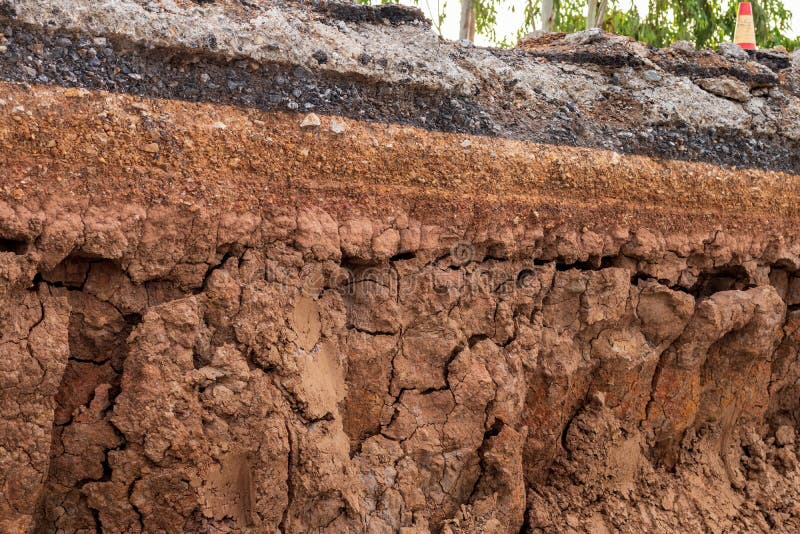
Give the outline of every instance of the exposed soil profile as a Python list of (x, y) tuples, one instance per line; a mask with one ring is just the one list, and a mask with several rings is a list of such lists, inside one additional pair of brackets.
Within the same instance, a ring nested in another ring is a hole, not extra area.
[(0, 0), (0, 496), (0, 533), (135, 533), (389, 532), (424, 533), (800, 531), (800, 475), (796, 434), (800, 424), (800, 238), (798, 228), (800, 83), (795, 59), (774, 50), (743, 56), (681, 48), (653, 50), (626, 39), (594, 32), (533, 37), (507, 52), (466, 47), (438, 40), (417, 11), (389, 6), (368, 9), (338, 2), (188, 2)]

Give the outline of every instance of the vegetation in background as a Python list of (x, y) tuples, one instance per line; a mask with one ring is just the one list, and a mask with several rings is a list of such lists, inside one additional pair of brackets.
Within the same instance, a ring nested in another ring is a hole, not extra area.
[[(680, 40), (692, 41), (697, 48), (707, 48), (732, 39), (735, 27), (738, 4), (737, 0), (648, 0), (649, 11), (644, 17), (630, 0), (528, 0), (523, 9), (521, 26), (516, 37), (537, 29), (552, 31), (573, 32), (596, 26), (615, 33), (626, 35), (655, 46), (663, 47)], [(792, 13), (785, 8), (783, 0), (752, 0), (757, 42), (760, 47), (767, 48), (781, 45), (790, 50), (800, 47), (800, 38), (791, 39), (787, 35), (790, 28)], [(472, 38), (476, 32), (486, 36), (493, 42), (501, 46), (510, 46), (514, 43), (498, 39), (496, 30), (499, 8), (509, 0), (450, 0), (462, 4), (461, 38)], [(441, 34), (447, 0), (414, 0), (430, 13), (440, 12), (438, 19), (433, 24)], [(399, 0), (357, 0), (362, 3), (393, 3)]]

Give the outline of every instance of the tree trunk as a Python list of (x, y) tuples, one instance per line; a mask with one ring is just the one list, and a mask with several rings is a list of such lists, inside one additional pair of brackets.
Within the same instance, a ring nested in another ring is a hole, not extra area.
[(605, 16), (607, 5), (607, 0), (589, 0), (588, 5), (586, 23), (586, 28), (589, 29), (597, 27), (601, 27)]
[(607, 9), (608, 0), (600, 0), (597, 15), (595, 26), (602, 28), (605, 18)]
[(474, 0), (461, 0), (461, 13), (460, 24), (459, 39), (467, 39), (474, 42), (475, 32), (475, 13), (473, 4)]
[(542, 0), (541, 17), (542, 15), (542, 30), (546, 32), (553, 32), (555, 14), (554, 7), (554, 0)]

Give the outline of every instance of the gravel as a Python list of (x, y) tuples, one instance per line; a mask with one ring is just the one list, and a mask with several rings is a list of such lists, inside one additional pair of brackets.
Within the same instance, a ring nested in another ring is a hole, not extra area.
[[(468, 94), (435, 89), (414, 78), (421, 66), (411, 61), (393, 66), (406, 72), (406, 81), (380, 83), (336, 66), (339, 50), (317, 46), (314, 58), (319, 67), (220, 56), (208, 51), (211, 35), (202, 49), (146, 47), (109, 35), (43, 30), (10, 21), (0, 22), (5, 50), (0, 56), (0, 80), (97, 89), (160, 98), (214, 102), (262, 109), (337, 115), (362, 120), (406, 124), (433, 130), (514, 138), (552, 144), (608, 148), (621, 152), (720, 164), (800, 172), (800, 146), (777, 127), (764, 127), (757, 137), (721, 114), (714, 124), (692, 118), (697, 92), (673, 97), (687, 109), (665, 110), (656, 122), (641, 115), (664, 102), (663, 96), (693, 84), (689, 77), (679, 78), (680, 65), (668, 74), (642, 66), (642, 59), (632, 56), (594, 56), (585, 52), (561, 59), (534, 57), (521, 50), (489, 50), (452, 46), (453, 62), (474, 62), (486, 71), (480, 76), (508, 76), (484, 79), (484, 84)], [(769, 117), (782, 117), (782, 106), (797, 105), (797, 97), (775, 88), (768, 90)], [(330, 31), (337, 35), (365, 32), (362, 22), (331, 20)], [(363, 52), (355, 62), (377, 70), (394, 68), (386, 59)], [(596, 32), (585, 32), (571, 39), (578, 42), (591, 41), (590, 48), (604, 37)], [(789, 56), (765, 52), (756, 59), (778, 65)], [(593, 88), (597, 96), (581, 96), (581, 83)], [(722, 46), (722, 54), (736, 54), (733, 48)], [(552, 70), (552, 63), (571, 68)]]
[(738, 45), (733, 43), (721, 43), (718, 48), (719, 53), (724, 56), (736, 60), (745, 60), (749, 59), (747, 52)]

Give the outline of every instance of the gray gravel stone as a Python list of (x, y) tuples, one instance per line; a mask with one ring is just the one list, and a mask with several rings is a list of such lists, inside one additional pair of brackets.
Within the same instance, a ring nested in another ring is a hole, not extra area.
[(656, 71), (652, 70), (648, 70), (644, 72), (644, 78), (649, 81), (655, 83), (661, 81), (661, 75)]
[[(711, 58), (715, 78), (733, 77), (751, 89), (774, 87), (781, 75), (780, 99), (769, 90), (768, 110), (762, 102), (744, 106), (730, 100), (745, 98), (745, 91), (694, 83), (710, 75), (697, 65), (712, 52), (691, 50), (683, 43), (674, 46), (682, 52), (654, 50), (630, 39), (593, 30), (561, 37), (530, 52), (522, 46), (508, 51), (463, 46), (440, 39), (428, 25), (391, 21), (338, 20), (319, 13), (319, 2), (250, 1), (245, 8), (231, 10), (231, 2), (209, 2), (200, 7), (191, 2), (124, 0), (15, 0), (18, 17), (4, 26), (6, 52), (0, 55), (0, 79), (18, 82), (38, 81), (156, 97), (216, 102), (263, 109), (302, 110), (380, 122), (395, 122), (451, 132), (505, 136), (546, 143), (588, 146), (615, 146), (627, 152), (739, 165), (800, 169), (800, 124), (792, 118), (800, 115), (797, 71), (782, 69), (779, 59), (788, 64), (788, 56), (750, 56), (738, 47), (722, 45), (723, 58)], [(37, 43), (43, 43), (42, 56), (30, 50)], [(651, 132), (626, 138), (624, 131)], [(187, 61), (165, 61), (166, 56)]]
[(735, 78), (726, 77), (724, 78), (710, 78), (698, 80), (696, 83), (705, 90), (715, 95), (732, 100), (741, 102), (745, 102), (751, 98), (751, 93), (748, 86)]
[(739, 45), (732, 43), (721, 43), (718, 48), (720, 54), (731, 59), (738, 60), (747, 60), (749, 57), (746, 51), (742, 49)]

